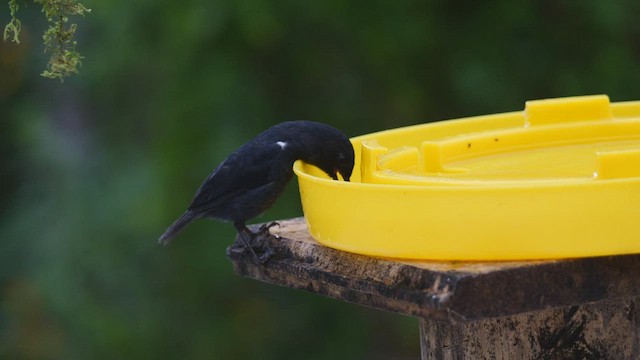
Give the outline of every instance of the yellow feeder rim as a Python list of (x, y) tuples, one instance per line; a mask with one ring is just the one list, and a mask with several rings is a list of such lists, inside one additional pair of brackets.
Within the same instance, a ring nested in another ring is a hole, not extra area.
[(393, 258), (446, 260), (515, 260), (599, 256), (640, 252), (640, 101), (611, 103), (606, 95), (528, 101), (523, 111), (444, 121), (383, 131), (352, 138), (356, 160), (351, 182), (333, 181), (315, 167), (298, 161), (293, 167), (298, 179), (304, 213), (312, 236), (327, 246), (356, 253)]

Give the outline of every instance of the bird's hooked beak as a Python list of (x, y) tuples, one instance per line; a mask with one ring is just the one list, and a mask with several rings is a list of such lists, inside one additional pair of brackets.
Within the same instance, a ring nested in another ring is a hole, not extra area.
[(338, 175), (339, 172), (340, 174), (344, 180), (344, 181), (349, 182), (350, 180), (350, 174), (346, 174), (346, 173), (341, 171), (338, 169), (334, 169), (334, 171), (332, 175), (331, 176), (335, 181), (339, 180)]

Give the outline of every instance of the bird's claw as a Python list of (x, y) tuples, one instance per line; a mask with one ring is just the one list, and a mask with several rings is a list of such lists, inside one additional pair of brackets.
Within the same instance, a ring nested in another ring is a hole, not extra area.
[(243, 247), (232, 248), (230, 252), (238, 253), (243, 255), (249, 252), (252, 256), (254, 263), (258, 265), (263, 265), (270, 260), (274, 253), (273, 249), (267, 248), (262, 254), (258, 255), (253, 248), (245, 247), (247, 246), (241, 246)]
[(265, 224), (264, 224), (258, 229), (259, 233), (263, 235), (268, 235), (270, 232), (270, 228), (276, 226), (280, 227), (280, 224), (277, 222), (273, 221), (273, 222)]
[(270, 260), (274, 253), (272, 249), (271, 248), (267, 248), (265, 252), (256, 259), (257, 264), (259, 265), (263, 265)]

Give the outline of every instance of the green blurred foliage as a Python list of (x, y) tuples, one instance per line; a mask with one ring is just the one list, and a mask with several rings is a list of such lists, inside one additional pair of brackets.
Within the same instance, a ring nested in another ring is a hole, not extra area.
[[(631, 1), (527, 2), (402, 1), (386, 2), (218, 0), (154, 1), (85, 1), (93, 11), (89, 18), (80, 20), (78, 37), (85, 60), (81, 73), (62, 84), (38, 77), (45, 60), (41, 50), (39, 15), (34, 7), (21, 9), (23, 24), (20, 45), (0, 43), (0, 323), (0, 358), (21, 359), (411, 359), (419, 357), (417, 320), (235, 277), (224, 251), (235, 235), (231, 225), (201, 220), (188, 228), (169, 248), (156, 246), (156, 239), (188, 203), (198, 185), (224, 156), (266, 127), (285, 120), (306, 119), (329, 123), (352, 135), (435, 120), (522, 109), (527, 99), (606, 93), (615, 101), (639, 100), (640, 23), (636, 21), (639, 4)], [(302, 215), (296, 187), (293, 183), (281, 200), (258, 222)], [(9, 21), (8, 10), (2, 11), (0, 21)]]

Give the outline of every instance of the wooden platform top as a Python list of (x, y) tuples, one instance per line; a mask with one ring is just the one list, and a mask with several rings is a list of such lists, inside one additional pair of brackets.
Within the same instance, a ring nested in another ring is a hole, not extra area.
[(238, 238), (226, 251), (237, 274), (278, 285), (307, 290), (341, 300), (428, 319), (455, 323), (510, 315), (560, 306), (574, 305), (608, 299), (640, 295), (640, 255), (630, 255), (542, 261), (508, 262), (466, 262), (412, 261), (371, 257), (336, 250), (320, 244), (310, 236), (303, 218), (279, 221), (281, 226), (272, 227), (271, 234), (256, 238), (252, 246), (261, 254), (267, 247), (272, 249), (274, 254), (266, 264), (260, 265), (254, 263), (250, 253), (244, 250)]

